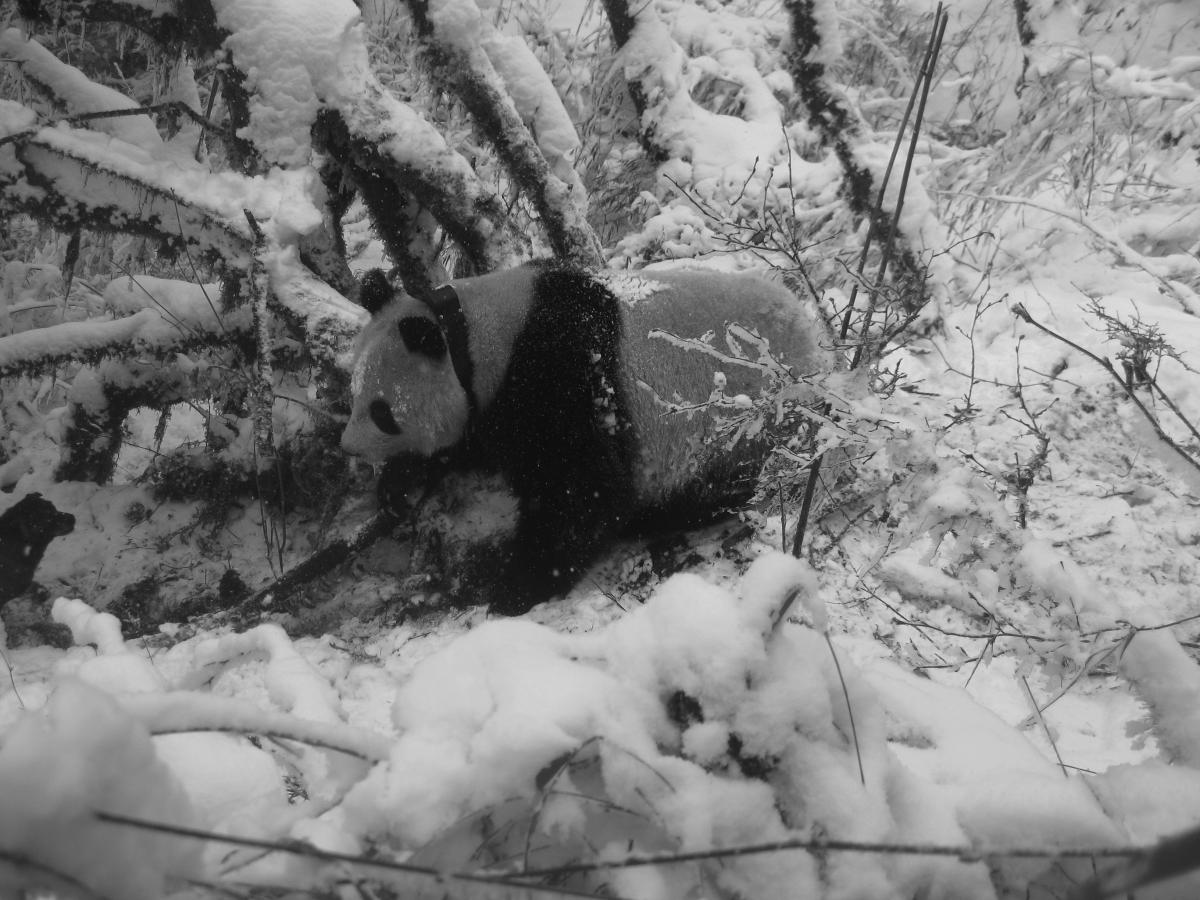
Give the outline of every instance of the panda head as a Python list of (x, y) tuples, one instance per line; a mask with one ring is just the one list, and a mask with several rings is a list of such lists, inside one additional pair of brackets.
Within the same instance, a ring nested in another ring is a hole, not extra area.
[(382, 272), (374, 270), (364, 276), (359, 300), (372, 316), (359, 337), (352, 372), (352, 411), (341, 441), (344, 451), (378, 463), (406, 453), (427, 458), (458, 443), (466, 431), (470, 411), (468, 396), (456, 374), (443, 331), (429, 305), (391, 288)]

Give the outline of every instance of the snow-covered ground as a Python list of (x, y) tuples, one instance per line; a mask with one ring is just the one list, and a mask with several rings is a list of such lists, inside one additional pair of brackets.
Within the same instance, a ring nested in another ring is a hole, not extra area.
[[(4, 413), (22, 433), (22, 451), (0, 468), (0, 512), (34, 490), (77, 517), (75, 533), (52, 542), (37, 573), (72, 646), (3, 644), (8, 683), (0, 683), (0, 897), (21, 897), (29, 885), (85, 898), (581, 896), (633, 898), (1086, 898), (1128, 894), (1131, 861), (1168, 875), (1200, 860), (1200, 838), (1153, 857), (1145, 848), (1200, 825), (1200, 474), (1198, 452), (1200, 332), (1195, 197), (1164, 190), (1162, 203), (1126, 198), (1200, 180), (1194, 154), (1168, 173), (1139, 157), (1137, 187), (1092, 184), (1110, 203), (1083, 204), (1079, 192), (1034, 189), (1059, 162), (1011, 166), (986, 197), (960, 190), (981, 152), (921, 153), (903, 228), (932, 251), (933, 301), (912, 340), (886, 358), (905, 378), (886, 398), (843, 373), (830, 389), (854, 397), (859, 436), (871, 452), (838, 502), (811, 530), (806, 563), (774, 550), (787, 541), (774, 514), (748, 545), (722, 549), (718, 531), (696, 536), (701, 562), (634, 595), (629, 572), (647, 569), (644, 547), (625, 545), (568, 596), (515, 620), (489, 619), (484, 610), (392, 604), (406, 562), (386, 540), (324, 584), (313, 608), (242, 628), (203, 615), (132, 640), (103, 608), (117, 597), (169, 609), (174, 583), (204, 583), (215, 598), (226, 570), (257, 588), (272, 578), (261, 505), (234, 506), (215, 533), (191, 527), (195, 504), (157, 503), (138, 478), (155, 444), (156, 415), (137, 413), (112, 486), (52, 481), (63, 412), (52, 380), (20, 382)], [(122, 147), (158, 141), (141, 117), (114, 118), (107, 137), (45, 127), (39, 147), (140, 177), (180, 161), (162, 195), (205, 200), (190, 224), (233, 254), (247, 252), (246, 208), (281, 240), (311, 225), (315, 211), (308, 125), (316, 109), (376, 88), (352, 3), (322, 29), (295, 27), (316, 42), (305, 56), (255, 3), (217, 3), (260, 71), (249, 133), (290, 169), (249, 180), (191, 165), (190, 136), (134, 156)], [(778, 141), (786, 76), (764, 49), (784, 33), (779, 21), (669, 3), (625, 59), (744, 88), (742, 121), (662, 88), (663, 137), (677, 154), (664, 173), (718, 196), (725, 187), (841, 208), (834, 157), (792, 151), (812, 135), (797, 119), (776, 169), (751, 185), (762, 141)], [(118, 278), (83, 305), (57, 305), (58, 269), (8, 268), (0, 326), (29, 336), (0, 349), (28, 354), (34, 341), (109, 341), (97, 319), (135, 344), (217, 315), (212, 293), (164, 280), (150, 293)], [(1155, 27), (1111, 31), (1082, 82), (1107, 100), (1185, 95), (1199, 63), (1171, 43), (1196, 31), (1182, 3), (1161, 3)], [(641, 229), (618, 241), (612, 260), (625, 265), (651, 247), (666, 256), (707, 257), (722, 240), (689, 200), (642, 191), (631, 201)], [(974, 93), (948, 76), (932, 98), (939, 120), (974, 123), (958, 103), (989, 106), (996, 129), (1018, 128), (1019, 48), (990, 59), (967, 37), (953, 46), (953, 71), (1000, 73)], [(358, 311), (312, 279), (286, 249), (273, 256), (272, 284), (293, 313), (349, 330)], [(1166, 431), (1159, 435), (1117, 379), (1139, 340), (1106, 340), (1104, 321), (1155, 324), (1172, 350), (1150, 359), (1153, 383), (1132, 390)], [(124, 104), (7, 31), (3, 47), (86, 101), (76, 113)], [(457, 178), (470, 169), (424, 121), (405, 132), (409, 107), (388, 99), (389, 126)], [(467, 2), (446, 3), (438, 29), (465, 47), (482, 27), (498, 61), (512, 45)], [(1035, 3), (1046, 53), (1037, 64), (1072, 66), (1069, 9)], [(560, 107), (542, 111), (552, 166), (571, 181), (577, 146)], [(524, 56), (491, 75), (528, 90), (522, 108), (548, 96), (544, 73)], [(1197, 896), (1200, 875), (1193, 871), (1135, 891), (1138, 899)], [(996, 10), (982, 2), (961, 4), (954, 27), (978, 39)], [(161, 450), (194, 437), (203, 409), (173, 413)], [(0, 126), (10, 133), (36, 126), (23, 106), (0, 102)], [(296, 533), (350, 529), (370, 504), (354, 500), (334, 525), (308, 523)], [(282, 433), (303, 390), (275, 408)], [(289, 563), (312, 549), (293, 535)], [(76, 377), (72, 400), (96, 386)]]
[[(327, 636), (290, 640), (279, 626), (198, 634), (171, 646), (122, 639), (116, 621), (76, 600), (55, 600), (54, 618), (71, 626), (76, 647), (9, 649), (11, 683), (0, 695), (0, 796), (5, 796), (1, 846), (109, 897), (162, 897), (162, 878), (293, 886), (379, 881), (422, 896), (458, 878), (519, 882), (517, 874), (585, 862), (597, 868), (554, 876), (563, 887), (624, 897), (829, 896), (1062, 896), (1110, 860), (1070, 852), (1138, 848), (1200, 823), (1200, 671), (1189, 654), (1200, 631), (1194, 584), (1199, 559), (1196, 478), (1182, 473), (1104, 369), (1018, 320), (1009, 307), (1022, 301), (1037, 320), (1103, 353), (1102, 336), (1085, 328), (1080, 291), (1094, 291), (1111, 313), (1158, 321), (1186, 360), (1200, 351), (1200, 328), (1147, 278), (1114, 266), (1080, 245), (1071, 264), (1045, 264), (974, 322), (975, 416), (934, 439), (922, 423), (944, 414), (967, 390), (974, 308), (953, 308), (943, 337), (913, 343), (903, 363), (921, 393), (899, 394), (889, 411), (897, 433), (872, 466), (899, 470), (915, 459), (927, 469), (865, 501), (881, 524), (854, 527), (814, 570), (760, 544), (748, 572), (721, 558), (660, 584), (644, 605), (618, 604), (591, 585), (518, 621), (487, 621), (483, 611), (419, 613), (392, 627), (344, 622)], [(1046, 467), (1028, 491), (1028, 528), (1022, 531), (982, 470), (1034, 452), (1010, 385), (1016, 383), (1018, 341), (1024, 399), (1050, 441)], [(1168, 360), (1158, 380), (1185, 412), (1200, 413), (1195, 376)], [(50, 547), (44, 571), (66, 572), (86, 547), (64, 538)], [(147, 821), (230, 835), (243, 845), (145, 831)], [(685, 855), (681, 862), (611, 868), (601, 865), (654, 854)], [(1198, 884), (1189, 880), (1143, 896), (1190, 896)], [(735, 857), (727, 851), (777, 842), (789, 845)], [(60, 503), (81, 486), (43, 486)], [(377, 853), (401, 869), (348, 860)], [(774, 624), (785, 597), (800, 592), (785, 621)]]

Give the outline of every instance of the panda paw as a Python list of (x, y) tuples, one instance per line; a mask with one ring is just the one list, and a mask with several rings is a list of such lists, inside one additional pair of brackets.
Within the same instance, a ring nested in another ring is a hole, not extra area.
[(489, 613), (498, 616), (512, 617), (522, 615), (543, 601), (519, 590), (506, 590), (502, 589), (489, 605)]
[(376, 498), (380, 510), (390, 512), (399, 517), (406, 518), (410, 514), (428, 488), (430, 481), (430, 470), (429, 461), (415, 456), (394, 457), (386, 463), (379, 477), (376, 487)]
[(575, 578), (566, 578), (557, 568), (547, 570), (543, 565), (523, 559), (519, 549), (509, 561), (499, 580), (490, 592), (489, 611), (494, 615), (513, 616), (522, 615), (540, 604), (560, 597), (569, 592)]

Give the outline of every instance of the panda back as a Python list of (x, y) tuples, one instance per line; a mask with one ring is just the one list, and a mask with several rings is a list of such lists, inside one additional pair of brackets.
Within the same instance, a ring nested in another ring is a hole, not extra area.
[(695, 339), (714, 332), (713, 346), (726, 354), (725, 328), (732, 321), (755, 330), (768, 340), (772, 354), (801, 373), (833, 368), (826, 330), (815, 309), (775, 282), (751, 275), (691, 270), (667, 270), (633, 274), (616, 273), (603, 279), (620, 303), (625, 334), (623, 363), (630, 418), (638, 437), (637, 494), (647, 508), (670, 506), (686, 513), (691, 506), (700, 512), (744, 499), (753, 489), (764, 451), (746, 440), (732, 448), (713, 441), (719, 421), (711, 411), (670, 412), (668, 404), (687, 406), (705, 403), (713, 389), (716, 371), (726, 377), (725, 394), (758, 397), (766, 384), (760, 371), (729, 364), (701, 351), (684, 349), (666, 338), (649, 336), (658, 329), (684, 339)]
[[(733, 449), (713, 440), (719, 423), (712, 411), (669, 412), (669, 404), (698, 405), (709, 399), (718, 370), (726, 377), (726, 394), (758, 397), (765, 385), (761, 371), (731, 364), (650, 333), (661, 330), (689, 340), (714, 332), (713, 346), (725, 352), (725, 327), (732, 321), (755, 330), (768, 340), (772, 354), (801, 373), (834, 368), (826, 331), (816, 311), (779, 284), (753, 275), (691, 270), (588, 273), (555, 264), (532, 264), (453, 283), (467, 321), (476, 395), (482, 416), (475, 458), (486, 458), (516, 481), (519, 493), (532, 483), (548, 489), (579, 480), (579, 470), (594, 471), (617, 507), (628, 501), (633, 515), (670, 510), (667, 519), (742, 501), (753, 489), (764, 449), (745, 440)], [(600, 379), (612, 381), (625, 428), (610, 431), (597, 426), (594, 358), (601, 361)]]

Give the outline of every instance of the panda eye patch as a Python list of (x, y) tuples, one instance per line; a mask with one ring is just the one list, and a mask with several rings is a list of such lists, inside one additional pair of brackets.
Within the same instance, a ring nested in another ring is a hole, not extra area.
[(439, 360), (446, 355), (447, 348), (443, 334), (438, 324), (429, 318), (415, 316), (400, 319), (397, 326), (406, 348), (411, 352)]
[(369, 414), (372, 421), (381, 432), (394, 436), (399, 435), (401, 431), (387, 403), (381, 399), (375, 399), (369, 405)]

